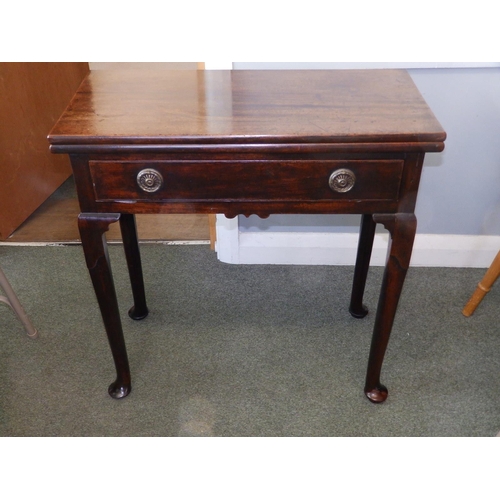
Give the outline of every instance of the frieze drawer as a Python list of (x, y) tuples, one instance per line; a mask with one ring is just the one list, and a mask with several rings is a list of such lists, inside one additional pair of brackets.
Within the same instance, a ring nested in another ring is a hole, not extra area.
[(129, 200), (140, 201), (208, 201), (223, 200), (246, 201), (271, 200), (282, 201), (302, 200), (313, 201), (338, 199), (343, 200), (397, 200), (404, 164), (402, 159), (378, 160), (353, 160), (263, 161), (259, 160), (237, 161), (112, 161), (90, 161), (89, 165), (97, 201)]

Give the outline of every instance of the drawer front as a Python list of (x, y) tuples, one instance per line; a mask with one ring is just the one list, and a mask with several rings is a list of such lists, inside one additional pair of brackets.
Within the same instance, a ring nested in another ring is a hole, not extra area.
[(95, 200), (104, 202), (124, 200), (159, 202), (256, 201), (285, 201), (370, 200), (397, 200), (405, 161), (398, 159), (386, 160), (353, 160), (265, 161), (261, 160), (237, 161), (90, 161), (89, 165), (95, 192)]

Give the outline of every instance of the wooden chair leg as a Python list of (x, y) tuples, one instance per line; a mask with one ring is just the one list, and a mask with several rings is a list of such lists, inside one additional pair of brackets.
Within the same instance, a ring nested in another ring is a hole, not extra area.
[(0, 288), (4, 290), (6, 296), (0, 296), (0, 301), (8, 305), (14, 312), (23, 325), (27, 333), (30, 338), (38, 338), (38, 331), (33, 326), (25, 312), (15, 293), (1, 268), (0, 269)]
[(500, 251), (499, 251), (480, 283), (478, 285), (475, 291), (462, 311), (463, 315), (467, 317), (471, 316), (484, 297), (490, 290), (492, 286), (500, 275)]

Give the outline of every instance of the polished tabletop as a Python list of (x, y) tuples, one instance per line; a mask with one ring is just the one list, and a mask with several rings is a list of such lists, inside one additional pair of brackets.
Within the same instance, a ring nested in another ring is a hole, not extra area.
[(49, 142), (54, 145), (85, 144), (176, 144), (197, 143), (201, 144), (262, 143), (365, 143), (416, 143), (422, 151), (441, 151), (446, 135), (406, 70), (202, 70), (198, 71), (182, 70), (147, 72), (98, 71), (90, 73), (49, 135)]

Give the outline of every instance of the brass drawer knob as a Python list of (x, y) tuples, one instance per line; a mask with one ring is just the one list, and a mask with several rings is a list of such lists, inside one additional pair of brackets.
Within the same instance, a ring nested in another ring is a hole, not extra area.
[(356, 180), (355, 174), (351, 170), (347, 169), (338, 169), (331, 174), (329, 180), (329, 186), (332, 190), (336, 192), (343, 193), (350, 191), (354, 187)]
[(150, 193), (158, 191), (162, 187), (163, 183), (163, 178), (161, 174), (157, 170), (148, 168), (140, 171), (137, 176), (137, 183), (140, 189), (146, 192)]

